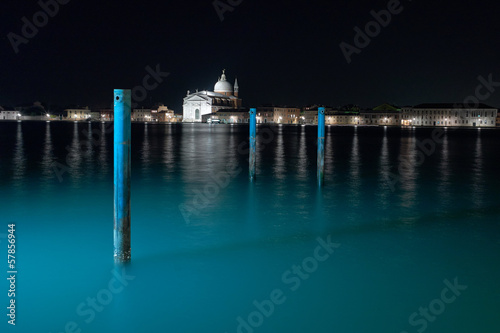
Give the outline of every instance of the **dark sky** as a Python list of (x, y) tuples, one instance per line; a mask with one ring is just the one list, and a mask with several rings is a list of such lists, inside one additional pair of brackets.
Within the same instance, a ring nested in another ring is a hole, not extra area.
[[(350, 103), (369, 108), (387, 102), (403, 105), (409, 105), (427, 102), (462, 102), (470, 95), (474, 96), (480, 75), (487, 79), (490, 74), (495, 82), (500, 80), (499, 6), (496, 1), (401, 1), (402, 13), (392, 15), (391, 22), (357, 54), (352, 54), (352, 62), (348, 64), (339, 46), (342, 41), (354, 45), (355, 27), (365, 28), (366, 24), (374, 19), (370, 12), (387, 9), (389, 1), (276, 1), (244, 0), (220, 20), (211, 0), (199, 1), (151, 1), (69, 0), (44, 26), (43, 17), (37, 34), (18, 46), (19, 52), (15, 53), (8, 37), (11, 32), (22, 36), (23, 16), (33, 23), (33, 17), (41, 8), (37, 1), (2, 0), (0, 10), (1, 44), (0, 106), (39, 101), (63, 105), (75, 104), (99, 107), (112, 104), (113, 88), (133, 88), (141, 85), (148, 66), (170, 73), (157, 88), (150, 90), (143, 104), (162, 102), (180, 113), (186, 90), (212, 89), (224, 67), (231, 82), (237, 75), (244, 106), (251, 107), (266, 103), (293, 105), (322, 104), (336, 106)], [(493, 92), (480, 102), (500, 107), (500, 87), (490, 88)], [(241, 1), (221, 0), (221, 3), (237, 3)]]

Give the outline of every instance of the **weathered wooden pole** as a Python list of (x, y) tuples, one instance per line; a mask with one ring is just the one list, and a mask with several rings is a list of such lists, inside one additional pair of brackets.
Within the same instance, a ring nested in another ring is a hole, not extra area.
[(249, 120), (250, 128), (250, 150), (249, 155), (250, 153), (249, 162), (249, 173), (250, 179), (252, 182), (255, 178), (256, 168), (256, 109), (251, 107), (250, 112), (250, 122)]
[(114, 92), (114, 259), (116, 263), (130, 262), (131, 258), (131, 227), (130, 204), (131, 164), (131, 90), (119, 89), (115, 89)]
[(319, 186), (322, 186), (324, 179), (324, 156), (325, 134), (325, 108), (321, 106), (318, 110), (318, 133), (317, 168), (317, 174), (318, 182)]

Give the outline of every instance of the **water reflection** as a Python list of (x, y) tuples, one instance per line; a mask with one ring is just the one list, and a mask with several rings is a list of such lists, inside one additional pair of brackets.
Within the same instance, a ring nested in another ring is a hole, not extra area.
[(307, 151), (306, 138), (305, 127), (301, 125), (300, 130), (299, 139), (298, 152), (298, 156), (297, 175), (300, 180), (307, 181), (308, 179), (308, 174), (307, 170), (310, 163), (307, 157)]
[(324, 175), (325, 183), (330, 182), (335, 184), (335, 153), (336, 147), (333, 139), (332, 126), (327, 126), (327, 130), (325, 132), (326, 137), (325, 138), (325, 145), (324, 168)]
[(13, 163), (13, 175), (14, 185), (16, 188), (20, 188), (24, 187), (26, 180), (25, 181), (26, 163), (26, 157), (24, 149), (23, 135), (22, 128), (22, 122), (18, 122), (16, 132), (16, 140), (14, 152)]
[(379, 168), (380, 174), (379, 189), (377, 197), (379, 206), (384, 210), (388, 208), (390, 204), (389, 196), (389, 192), (387, 186), (387, 179), (390, 179), (390, 167), (388, 147), (387, 126), (384, 126), (384, 133), (383, 137), (381, 150), (380, 155)]
[(73, 133), (71, 146), (67, 146), (66, 149), (68, 153), (66, 160), (68, 167), (68, 171), (71, 176), (74, 185), (80, 185), (81, 183), (80, 181), (82, 177), (81, 162), (82, 164), (82, 154), (78, 130), (78, 122), (74, 122), (73, 127)]
[(44, 189), (48, 189), (48, 188), (53, 182), (55, 176), (53, 166), (55, 160), (52, 141), (51, 132), (51, 122), (46, 122), (45, 131), (44, 145), (43, 149), (41, 165), (41, 175), (42, 173), (41, 181)]
[(475, 208), (481, 208), (484, 204), (484, 191), (485, 185), (483, 173), (483, 157), (482, 150), (483, 148), (481, 142), (481, 132), (479, 129), (476, 141), (473, 166), (472, 171), (472, 177), (471, 192), (473, 204)]
[(85, 137), (85, 153), (83, 154), (85, 157), (85, 173), (87, 178), (92, 179), (94, 178), (95, 169), (94, 152), (95, 147), (94, 146), (94, 134), (92, 128), (92, 123), (88, 121), (87, 128), (83, 133)]
[(402, 193), (400, 196), (401, 200), (401, 206), (407, 208), (413, 208), (416, 204), (416, 182), (418, 177), (417, 162), (418, 153), (417, 140), (415, 136), (415, 131), (411, 131), (409, 137), (401, 137), (398, 169), (398, 183), (400, 186)]
[(141, 171), (143, 176), (145, 176), (145, 179), (149, 179), (149, 177), (151, 166), (151, 151), (149, 133), (148, 125), (144, 123), (144, 132), (142, 144), (141, 155)]
[[(182, 176), (187, 185), (192, 182), (196, 182), (199, 178), (200, 171), (199, 173), (200, 168), (196, 166), (196, 162), (197, 144), (196, 135), (194, 129), (195, 124), (188, 124), (187, 129), (184, 125), (182, 129), (182, 134), (180, 138), (181, 147), (180, 152)], [(186, 128), (186, 131), (183, 130)]]
[(273, 171), (274, 177), (280, 180), (284, 180), (286, 177), (285, 151), (284, 147), (283, 132), (283, 126), (279, 126), (276, 135), (276, 145)]
[(361, 194), (361, 184), (360, 167), (361, 169), (360, 160), (358, 132), (358, 131), (357, 127), (358, 126), (354, 127), (354, 131), (352, 143), (351, 154), (349, 164), (349, 174), (350, 178), (348, 195), (350, 204), (353, 208), (357, 208), (360, 206)]
[(445, 127), (443, 138), (441, 145), (437, 145), (437, 148), (441, 147), (441, 157), (438, 168), (439, 172), (438, 185), (438, 191), (442, 205), (446, 207), (451, 204), (450, 181), (450, 173), (449, 152), (448, 131)]
[[(108, 173), (109, 167), (108, 159), (107, 136), (108, 128), (106, 124), (107, 123), (102, 122), (101, 125), (100, 130), (101, 132), (99, 144), (99, 155), (98, 159), (100, 167), (99, 178), (105, 178)], [(112, 123), (109, 123), (110, 127)]]
[(162, 170), (163, 177), (166, 179), (170, 179), (173, 177), (173, 173), (175, 166), (175, 160), (174, 141), (172, 135), (172, 126), (166, 126), (164, 135), (163, 154), (162, 153), (164, 170)]

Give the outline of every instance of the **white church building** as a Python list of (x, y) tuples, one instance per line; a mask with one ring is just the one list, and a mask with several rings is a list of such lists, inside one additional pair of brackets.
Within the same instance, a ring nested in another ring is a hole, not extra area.
[(235, 80), (234, 86), (227, 80), (224, 69), (222, 75), (218, 80), (214, 87), (214, 91), (197, 91), (194, 93), (187, 92), (187, 96), (184, 97), (183, 106), (183, 122), (202, 122), (202, 116), (208, 114), (215, 113), (220, 110), (225, 109), (240, 109), (243, 101), (238, 97), (239, 93), (239, 88), (237, 80), (236, 78)]

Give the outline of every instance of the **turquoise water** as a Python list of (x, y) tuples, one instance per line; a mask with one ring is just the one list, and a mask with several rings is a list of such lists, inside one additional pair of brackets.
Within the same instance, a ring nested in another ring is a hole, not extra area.
[[(396, 332), (499, 332), (500, 325), (497, 318), (500, 307), (500, 271), (498, 260), (500, 252), (498, 152), (500, 131), (447, 129), (439, 141), (431, 141), (433, 129), (409, 129), (374, 127), (326, 127), (325, 185), (321, 190), (316, 187), (316, 126), (258, 127), (257, 181), (249, 184), (246, 145), (248, 130), (244, 125), (156, 125), (132, 124), (132, 263), (121, 268), (113, 265), (113, 133), (108, 124), (16, 122), (0, 124), (0, 194), (1, 205), (0, 247), (6, 259), (8, 223), (15, 223), (17, 244), (16, 327), (7, 324), (8, 282), (2, 283), (2, 332)], [(1, 269), (7, 277), (7, 263), (5, 259)], [(92, 142), (85, 133), (93, 131)]]

